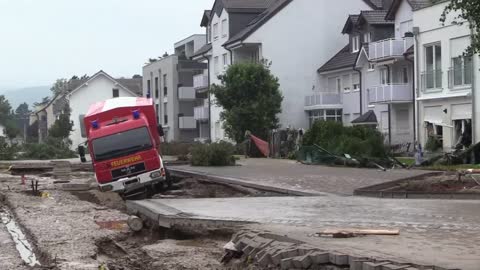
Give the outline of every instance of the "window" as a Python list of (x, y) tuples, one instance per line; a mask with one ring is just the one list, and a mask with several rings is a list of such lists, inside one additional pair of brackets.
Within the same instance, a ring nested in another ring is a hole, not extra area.
[(442, 51), (440, 45), (431, 45), (425, 47), (425, 54), (426, 70), (424, 74), (424, 78), (425, 88), (427, 89), (442, 88), (442, 72), (441, 59)]
[(386, 85), (390, 83), (389, 78), (388, 69), (386, 68), (382, 68), (380, 71), (380, 84), (382, 85)]
[(227, 19), (223, 19), (225, 20), (222, 20), (222, 37), (227, 37), (228, 29), (227, 23)]
[(119, 89), (115, 88), (113, 89), (112, 90), (112, 94), (113, 98), (115, 98), (119, 97)]
[(168, 115), (167, 108), (167, 104), (164, 104), (164, 125), (168, 125)]
[(213, 25), (213, 32), (214, 40), (217, 40), (218, 38), (218, 23), (217, 23)]
[(402, 81), (404, 84), (408, 84), (409, 80), (408, 72), (408, 68), (407, 67), (403, 67), (402, 70)]
[(147, 127), (142, 127), (140, 128), (134, 129), (95, 139), (92, 142), (93, 149), (95, 160), (98, 161), (106, 160), (129, 155), (152, 148), (152, 143), (150, 135)]
[(215, 57), (214, 58), (214, 73), (217, 74), (219, 73), (219, 57), (217, 56)]
[(222, 57), (223, 59), (223, 69), (225, 70), (227, 68), (228, 64), (228, 56), (226, 52), (225, 55), (224, 53)]
[(207, 42), (210, 43), (211, 43), (212, 39), (212, 30), (211, 26), (208, 26), (207, 29)]
[(84, 123), (84, 119), (85, 115), (81, 114), (83, 115), (79, 115), (79, 120), (81, 132), (81, 136), (82, 138), (86, 138), (87, 137), (86, 135), (86, 131)]
[(456, 57), (452, 59), (452, 64), (453, 66), (450, 71), (450, 75), (449, 78), (452, 83), (453, 80), (453, 86), (471, 85), (472, 81), (472, 57), (470, 56), (462, 56), (460, 57)]
[(347, 75), (343, 75), (342, 78), (342, 84), (344, 92), (350, 92), (352, 86), (351, 81), (351, 75), (349, 74)]
[(356, 74), (353, 74), (352, 77), (353, 90), (355, 91), (359, 91), (360, 89), (360, 76), (357, 72)]
[(336, 92), (339, 93), (340, 93), (342, 85), (341, 83), (341, 79), (342, 78), (338, 77), (336, 79)]
[(360, 36), (353, 36), (352, 39), (352, 52), (358, 52), (360, 48)]
[(155, 94), (154, 98), (158, 98), (159, 96), (159, 78), (157, 77), (155, 77)]
[(363, 43), (370, 43), (371, 41), (371, 34), (369, 31), (367, 34), (366, 32), (363, 36)]
[(370, 62), (369, 61), (368, 71), (374, 71), (375, 69), (375, 64)]
[(410, 21), (401, 22), (400, 25), (400, 37), (405, 37), (405, 33), (414, 31), (413, 30), (413, 20), (408, 20)]
[(396, 112), (396, 129), (398, 133), (408, 133), (410, 129), (409, 122), (409, 110), (407, 109), (401, 109), (397, 111)]
[(167, 80), (167, 74), (164, 74), (163, 77), (164, 93), (164, 97), (167, 97), (168, 95)]
[(319, 109), (321, 110), (314, 110), (309, 112), (309, 118), (310, 128), (314, 123), (314, 122), (319, 120), (322, 121), (331, 121), (342, 122), (342, 111), (341, 109), (337, 109), (327, 110)]
[(147, 94), (151, 94), (151, 81), (149, 80), (147, 80)]

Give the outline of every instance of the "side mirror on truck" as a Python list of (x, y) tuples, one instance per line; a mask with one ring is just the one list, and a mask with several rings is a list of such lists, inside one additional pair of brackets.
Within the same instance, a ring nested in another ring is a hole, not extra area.
[(81, 162), (84, 163), (86, 162), (85, 151), (85, 147), (81, 145), (79, 145), (78, 148), (78, 153), (80, 157)]
[(162, 137), (164, 136), (164, 132), (163, 127), (161, 124), (158, 124), (157, 129), (159, 136)]

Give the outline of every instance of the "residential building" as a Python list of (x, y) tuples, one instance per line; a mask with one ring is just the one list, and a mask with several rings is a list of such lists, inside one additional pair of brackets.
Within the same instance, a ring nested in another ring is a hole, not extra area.
[[(349, 14), (358, 13), (362, 10), (379, 9), (384, 5), (383, 1), (353, 0), (342, 0), (333, 2), (313, 0), (263, 0), (236, 1), (216, 0), (209, 18), (203, 17), (210, 20), (206, 25), (207, 33), (212, 32), (211, 48), (202, 55), (208, 57), (211, 84), (219, 83), (217, 76), (232, 62), (267, 60), (272, 63), (270, 68), (273, 74), (279, 78), (280, 89), (284, 97), (282, 105), (282, 112), (279, 116), (281, 127), (304, 128), (308, 127), (308, 118), (303, 107), (297, 104), (304, 104), (304, 97), (320, 86), (316, 72), (319, 65), (326, 62), (339, 48), (345, 45), (347, 39), (339, 34), (344, 19)], [(219, 120), (220, 108), (212, 107), (211, 113), (213, 138), (218, 140), (224, 137)], [(311, 31), (313, 25), (316, 31)], [(229, 30), (223, 32), (224, 27)]]
[[(470, 39), (471, 31), (467, 22), (454, 17), (452, 13), (448, 15), (445, 22), (441, 23), (440, 18), (448, 2), (440, 1), (434, 4), (424, 0), (425, 4), (414, 7), (413, 16), (413, 31), (416, 35), (415, 49), (417, 73), (416, 80), (419, 89), (417, 101), (418, 111), (418, 125), (419, 141), (424, 145), (430, 140), (436, 139), (440, 141), (444, 151), (452, 151), (464, 137), (472, 137), (472, 96), (475, 92), (472, 87), (475, 80), (475, 74), (474, 70), (478, 70), (478, 66), (474, 66), (473, 61), (478, 62), (478, 56), (473, 57), (464, 54), (466, 49), (471, 43)], [(478, 135), (475, 136), (474, 141), (478, 141)], [(405, 6), (405, 2), (400, 4)]]
[[(36, 123), (38, 126), (38, 142), (42, 143), (48, 135), (48, 131), (58, 118), (60, 114), (64, 111), (68, 102), (65, 93), (59, 93), (52, 98), (47, 102), (35, 105), (33, 112), (30, 115), (29, 123), (30, 127)], [(71, 91), (87, 81), (85, 80), (75, 79), (69, 81), (67, 91)]]
[(164, 139), (169, 142), (173, 141), (188, 142), (208, 140), (209, 134), (209, 124), (203, 124), (205, 119), (199, 120), (200, 124), (198, 124), (194, 114), (197, 108), (203, 107), (208, 96), (206, 91), (198, 92), (194, 86), (194, 78), (204, 74), (208, 65), (195, 61), (189, 60), (205, 43), (205, 35), (194, 35), (174, 44), (175, 54), (164, 57), (143, 67), (143, 96), (149, 95), (153, 98), (158, 116), (159, 123), (163, 125), (165, 134)]
[[(83, 119), (89, 108), (93, 104), (97, 102), (113, 98), (124, 97), (136, 97), (141, 96), (142, 90), (142, 79), (127, 79), (123, 78), (119, 79), (115, 79), (102, 70), (85, 80), (87, 81), (82, 81), (80, 85), (68, 92), (65, 96), (69, 104), (71, 110), (71, 114), (70, 118), (73, 123), (73, 130), (71, 133), (70, 138), (72, 142), (72, 148), (76, 149), (78, 145), (86, 141), (86, 133)], [(47, 112), (47, 119), (49, 117)]]
[[(415, 96), (414, 79), (414, 64), (412, 24), (412, 9), (409, 3), (405, 2), (403, 6), (396, 3), (388, 11), (378, 12), (374, 14), (362, 14), (359, 19), (358, 28), (364, 30), (363, 34), (365, 43), (356, 62), (356, 69), (362, 73), (362, 104), (364, 104), (364, 111), (372, 111), (377, 115), (379, 129), (385, 136), (387, 142), (392, 145), (413, 144), (415, 140), (415, 119), (414, 100)], [(375, 35), (368, 41), (368, 36), (371, 32), (364, 26), (367, 21), (378, 29), (381, 25), (380, 35)], [(412, 4), (416, 1), (408, 1)]]

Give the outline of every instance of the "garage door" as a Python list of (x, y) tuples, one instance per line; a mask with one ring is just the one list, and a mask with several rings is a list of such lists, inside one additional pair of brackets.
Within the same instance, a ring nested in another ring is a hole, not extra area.
[(472, 119), (472, 108), (471, 104), (459, 104), (457, 105), (452, 105), (452, 120), (471, 119)]
[(444, 113), (442, 111), (441, 106), (434, 106), (430, 107), (425, 107), (424, 110), (424, 120), (425, 122), (434, 123), (442, 123), (443, 121), (443, 117)]

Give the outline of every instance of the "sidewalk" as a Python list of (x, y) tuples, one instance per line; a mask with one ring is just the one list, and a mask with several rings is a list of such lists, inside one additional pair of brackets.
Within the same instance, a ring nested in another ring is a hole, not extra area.
[(179, 170), (183, 170), (207, 176), (209, 175), (230, 178), (234, 178), (251, 183), (309, 193), (332, 193), (340, 195), (353, 195), (354, 190), (359, 188), (391, 181), (414, 177), (429, 173), (429, 171), (419, 170), (410, 170), (398, 169), (385, 172), (374, 169), (367, 169), (305, 165), (289, 160), (263, 159), (255, 159), (243, 159), (237, 163), (242, 166), (220, 167), (194, 167), (187, 165), (175, 166), (174, 169)]
[[(480, 217), (478, 213), (480, 202), (472, 201), (404, 200), (382, 199), (328, 195), (315, 197), (236, 198), (218, 199), (159, 200), (127, 201), (127, 208), (141, 213), (158, 222), (161, 226), (192, 228), (209, 228), (249, 223), (248, 228), (266, 230), (306, 242), (330, 251), (339, 251), (346, 254), (359, 254), (365, 257), (410, 262), (426, 265), (435, 265), (454, 269), (477, 270), (480, 263), (480, 250), (476, 249), (478, 236), (480, 232)], [(328, 228), (337, 229), (345, 228), (386, 229), (400, 229), (400, 236), (372, 236), (343, 239), (322, 238), (310, 236), (320, 230)]]

